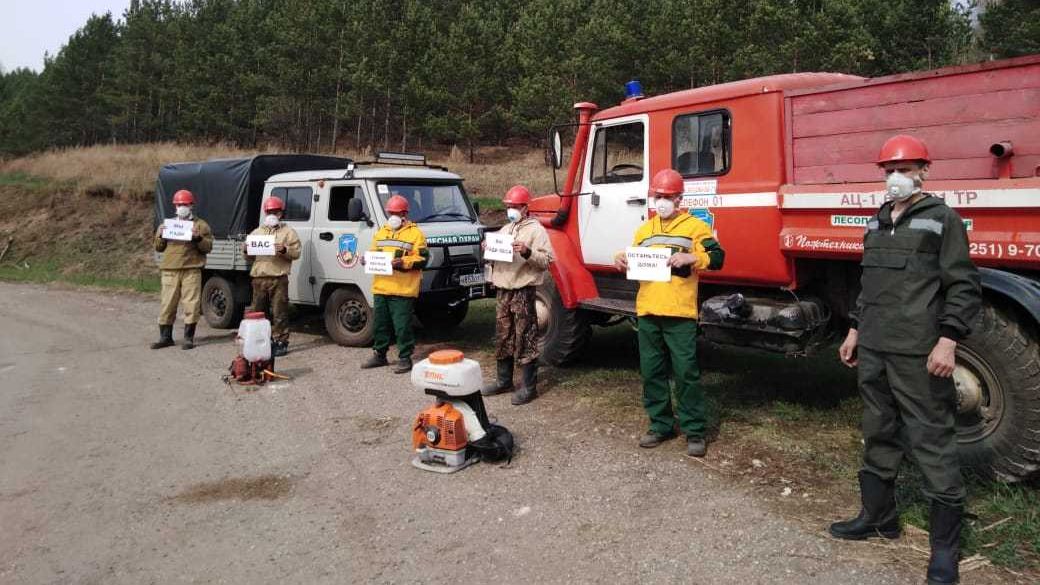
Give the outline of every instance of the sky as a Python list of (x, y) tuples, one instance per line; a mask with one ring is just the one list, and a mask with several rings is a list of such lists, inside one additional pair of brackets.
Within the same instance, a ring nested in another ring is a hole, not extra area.
[(130, 0), (0, 0), (0, 66), (5, 72), (21, 67), (27, 67), (38, 71), (42, 70), (45, 51), (55, 55), (75, 31), (84, 25), (92, 13), (111, 12), (116, 19), (121, 18), (123, 11), (130, 5)]

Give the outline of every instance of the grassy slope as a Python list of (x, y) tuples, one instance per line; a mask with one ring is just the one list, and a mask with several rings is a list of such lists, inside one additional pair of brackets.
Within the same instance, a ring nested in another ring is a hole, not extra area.
[[(47, 281), (55, 280), (154, 291), (159, 288), (149, 246), (152, 221), (152, 189), (158, 168), (165, 162), (248, 155), (231, 148), (162, 144), (132, 147), (107, 146), (46, 153), (0, 165), (0, 253), (11, 237), (11, 246), (0, 263), (0, 279)], [(794, 359), (748, 351), (702, 346), (703, 386), (709, 398), (717, 438), (706, 466), (749, 482), (775, 497), (789, 487), (798, 499), (776, 497), (782, 509), (821, 526), (855, 506), (855, 477), (861, 445), (858, 428), (860, 405), (853, 373), (839, 365), (830, 350), (815, 358)], [(548, 372), (546, 383), (553, 392), (567, 393), (631, 436), (643, 431), (636, 339), (628, 327), (620, 326), (598, 331), (584, 359), (575, 367)], [(997, 564), (1033, 575), (1040, 563), (1040, 498), (1034, 488), (972, 481), (969, 512), (977, 516), (966, 534), (967, 553), (983, 552)], [(525, 183), (541, 193), (550, 191), (553, 177), (537, 151), (514, 154), (503, 149), (483, 149), (474, 165), (449, 155), (435, 161), (464, 176), (470, 194), (487, 210), (499, 209), (498, 198), (512, 183)], [(426, 339), (426, 343), (449, 343), (470, 351), (485, 352), (493, 333), (493, 303), (477, 302), (462, 329), (447, 339)], [(910, 525), (927, 528), (927, 505), (920, 493), (920, 477), (908, 466), (900, 491), (901, 506)], [(910, 547), (927, 548), (926, 536), (910, 543)], [(359, 160), (371, 157), (366, 153), (352, 153)]]

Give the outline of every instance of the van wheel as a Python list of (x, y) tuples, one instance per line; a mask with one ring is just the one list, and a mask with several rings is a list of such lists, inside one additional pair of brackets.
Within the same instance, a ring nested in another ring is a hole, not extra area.
[(201, 291), (203, 316), (211, 327), (219, 329), (225, 329), (232, 328), (240, 320), (245, 306), (236, 300), (233, 285), (223, 277), (214, 275), (210, 277), (205, 283)]
[(462, 323), (468, 312), (469, 301), (464, 301), (453, 307), (442, 305), (433, 305), (420, 303), (416, 305), (416, 315), (423, 327), (434, 332), (445, 331), (453, 329)]
[(580, 309), (569, 310), (564, 307), (557, 288), (552, 278), (547, 276), (537, 289), (535, 301), (541, 347), (541, 362), (548, 365), (559, 366), (574, 361), (586, 346), (591, 336), (591, 326), (586, 313)]
[(365, 298), (361, 292), (352, 288), (339, 288), (330, 295), (326, 302), (324, 310), (324, 319), (327, 332), (332, 339), (337, 343), (344, 346), (366, 346), (373, 340), (374, 324), (373, 313)]
[(1002, 481), (1015, 482), (1028, 479), (1040, 469), (1040, 361), (1036, 337), (1026, 333), (1016, 321), (989, 303), (985, 303), (972, 335), (957, 345), (957, 364), (954, 376), (958, 396), (957, 435), (962, 464)]

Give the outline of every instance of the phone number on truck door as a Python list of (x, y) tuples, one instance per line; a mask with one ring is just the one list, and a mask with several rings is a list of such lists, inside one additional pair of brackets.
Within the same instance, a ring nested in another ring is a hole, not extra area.
[(992, 242), (971, 242), (969, 245), (969, 251), (971, 256), (990, 258), (1040, 258), (1040, 244), (1008, 244)]

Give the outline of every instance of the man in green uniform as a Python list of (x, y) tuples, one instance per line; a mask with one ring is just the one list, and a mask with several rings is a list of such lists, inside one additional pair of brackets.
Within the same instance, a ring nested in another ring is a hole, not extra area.
[[(301, 242), (298, 235), (293, 228), (282, 222), (285, 206), (284, 202), (278, 197), (270, 196), (261, 204), (264, 215), (262, 225), (251, 232), (251, 236), (274, 236), (274, 255), (268, 256), (259, 255), (252, 257), (252, 266), (250, 272), (252, 280), (252, 302), (247, 312), (267, 312), (271, 319), (272, 341), (272, 352), (274, 356), (285, 356), (288, 352), (289, 331), (288, 320), (289, 306), (288, 279), (293, 261), (299, 259), (301, 252)], [(247, 249), (243, 243), (243, 250)]]
[[(687, 441), (687, 455), (702, 458), (706, 453), (705, 435), (707, 424), (704, 397), (699, 385), (700, 375), (696, 357), (699, 271), (722, 269), (725, 253), (706, 223), (679, 209), (684, 189), (683, 177), (673, 169), (666, 169), (657, 173), (652, 180), (649, 196), (653, 199), (657, 214), (637, 229), (632, 246), (662, 248), (669, 250), (670, 279), (666, 281), (641, 281), (637, 295), (638, 335), (644, 406), (651, 426), (639, 443), (640, 447), (653, 448), (677, 436), (674, 427), (676, 420)], [(623, 271), (629, 269), (624, 251), (615, 256), (616, 269)], [(675, 407), (673, 412), (670, 376), (675, 382)]]
[(956, 448), (955, 426), (956, 392), (952, 378), (957, 342), (968, 336), (981, 304), (979, 272), (970, 260), (967, 233), (961, 218), (939, 198), (921, 190), (930, 159), (925, 145), (913, 136), (899, 135), (886, 141), (877, 162), (887, 173), (887, 188), (890, 199), (868, 223), (864, 241), (862, 289), (850, 318), (853, 324), (839, 351), (841, 360), (851, 367), (858, 365), (858, 381), (864, 404), (862, 427), (865, 445), (863, 467), (859, 474), (862, 508), (856, 519), (832, 524), (829, 531), (837, 538), (859, 540), (877, 536), (897, 538), (901, 530), (895, 499), (895, 479), (904, 454), (910, 453), (925, 478), (924, 494), (931, 500), (930, 521), (931, 557), (927, 573), (928, 584), (958, 583), (959, 542), (965, 494)]
[(184, 311), (184, 338), (182, 349), (189, 350), (193, 348), (196, 325), (201, 315), (202, 269), (206, 262), (206, 256), (213, 248), (213, 238), (211, 230), (205, 221), (194, 216), (194, 196), (189, 190), (179, 190), (174, 194), (173, 201), (177, 219), (192, 222), (191, 240), (169, 239), (165, 238), (165, 226), (160, 224), (154, 239), (154, 249), (163, 255), (160, 263), (161, 277), (161, 305), (159, 319), (160, 339), (151, 345), (152, 350), (174, 345), (173, 328), (179, 302)]

